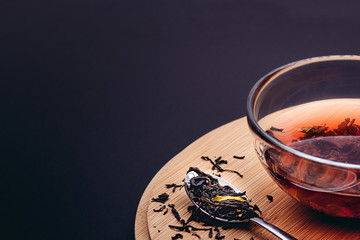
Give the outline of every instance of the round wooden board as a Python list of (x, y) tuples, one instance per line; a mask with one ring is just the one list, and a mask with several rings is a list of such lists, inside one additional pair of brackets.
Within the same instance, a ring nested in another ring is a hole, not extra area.
[[(154, 212), (153, 209), (158, 209), (162, 204), (149, 200), (165, 192), (170, 195), (169, 199), (166, 204), (172, 203), (185, 221), (190, 215), (186, 208), (192, 204), (183, 189), (174, 191), (165, 187), (165, 184), (172, 183), (181, 184), (189, 167), (193, 166), (210, 173), (219, 173), (212, 170), (210, 162), (202, 160), (200, 156), (208, 156), (213, 159), (220, 156), (228, 161), (228, 165), (223, 165), (224, 168), (236, 170), (243, 174), (243, 179), (231, 172), (221, 172), (222, 177), (231, 182), (241, 190), (246, 191), (253, 204), (257, 204), (263, 212), (261, 217), (288, 232), (299, 239), (360, 239), (360, 220), (333, 218), (313, 211), (303, 206), (284, 193), (270, 178), (261, 165), (253, 148), (253, 138), (248, 129), (245, 117), (219, 127), (194, 142), (168, 162), (156, 175), (147, 188), (139, 204), (135, 225), (135, 235), (137, 240), (158, 239), (171, 239), (177, 232), (169, 228), (168, 225), (181, 225), (174, 217), (170, 211), (165, 215), (161, 212)], [(278, 239), (271, 234), (255, 224), (250, 223), (248, 227), (220, 230), (226, 239), (261, 239)], [(197, 237), (185, 232), (179, 232), (187, 239), (198, 239)], [(197, 231), (202, 239), (208, 239), (208, 232)], [(272, 195), (275, 199), (271, 203), (265, 195)], [(246, 157), (242, 160), (233, 158), (234, 155)], [(200, 223), (190, 223), (194, 226), (203, 227)], [(147, 213), (144, 212), (147, 207)]]

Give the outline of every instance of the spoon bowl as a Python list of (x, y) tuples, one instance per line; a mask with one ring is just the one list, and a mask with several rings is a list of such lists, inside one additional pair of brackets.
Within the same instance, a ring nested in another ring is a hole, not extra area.
[[(209, 213), (204, 209), (199, 206), (197, 202), (193, 199), (190, 193), (191, 181), (191, 179), (198, 176), (198, 174), (194, 171), (189, 171), (186, 176), (185, 179), (185, 190), (189, 198), (196, 208), (198, 208), (201, 212), (210, 217), (220, 222), (229, 223), (238, 223), (247, 222), (249, 221), (254, 222), (263, 227), (269, 231), (276, 236), (283, 240), (297, 240), (294, 237), (259, 217), (252, 217), (248, 219), (242, 220), (233, 219), (229, 220), (229, 219), (220, 218)], [(215, 175), (206, 173), (208, 175), (215, 179), (217, 179), (218, 182), (222, 187), (227, 186), (231, 188), (237, 193), (241, 193), (241, 191), (232, 184), (229, 182)], [(248, 202), (248, 199), (245, 195), (244, 197)]]
[[(192, 202), (201, 212), (210, 217), (219, 221), (227, 223), (235, 223), (248, 222), (249, 220), (250, 219), (241, 220), (231, 219), (231, 220), (214, 216), (209, 213), (198, 205), (191, 196), (189, 189), (191, 184), (190, 182), (191, 178), (199, 176), (198, 175), (195, 171), (191, 171), (189, 172), (188, 172), (185, 178), (185, 190), (189, 198)], [(232, 188), (236, 193), (240, 193), (241, 191), (234, 186), (234, 185), (219, 177), (215, 175), (210, 174), (206, 173), (209, 175), (214, 178), (218, 180), (219, 184), (224, 187), (224, 186), (228, 186)], [(248, 199), (245, 195), (244, 197), (248, 202)]]

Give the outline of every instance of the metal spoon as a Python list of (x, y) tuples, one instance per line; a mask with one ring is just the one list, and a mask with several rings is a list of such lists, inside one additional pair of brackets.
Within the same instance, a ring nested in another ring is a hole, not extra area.
[[(273, 225), (263, 220), (262, 218), (258, 217), (253, 217), (249, 219), (249, 220), (256, 223), (269, 231), (276, 236), (283, 240), (297, 240), (294, 237)], [(212, 218), (222, 222), (229, 223), (237, 223), (244, 222), (247, 220), (230, 220), (217, 217), (214, 216), (210, 214), (203, 209), (199, 207), (199, 206), (192, 198), (189, 193), (190, 183), (190, 179), (199, 175), (195, 172), (193, 171), (189, 171), (191, 172), (188, 172), (185, 178), (185, 189), (187, 194), (189, 198), (196, 207), (200, 209), (203, 213)], [(228, 186), (232, 188), (235, 192), (239, 193), (241, 191), (235, 187), (235, 186), (223, 179), (214, 175), (210, 174), (207, 174), (215, 178), (216, 178), (221, 186)]]

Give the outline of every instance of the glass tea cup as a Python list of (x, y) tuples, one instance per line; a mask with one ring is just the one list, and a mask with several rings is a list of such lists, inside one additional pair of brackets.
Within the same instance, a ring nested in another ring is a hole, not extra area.
[(282, 189), (299, 202), (315, 210), (334, 216), (352, 218), (360, 218), (360, 56), (327, 56), (301, 60), (278, 68), (266, 75), (255, 84), (249, 95), (247, 105), (247, 118), (249, 127), (255, 138), (254, 144), (256, 152), (262, 164), (272, 178)]

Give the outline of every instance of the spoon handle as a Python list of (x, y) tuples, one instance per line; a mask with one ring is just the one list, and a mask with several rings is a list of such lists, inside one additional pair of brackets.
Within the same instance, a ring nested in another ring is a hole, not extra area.
[(250, 220), (265, 228), (276, 236), (283, 240), (297, 240), (297, 239), (275, 226), (265, 221), (261, 218), (255, 217), (251, 218), (250, 219)]

